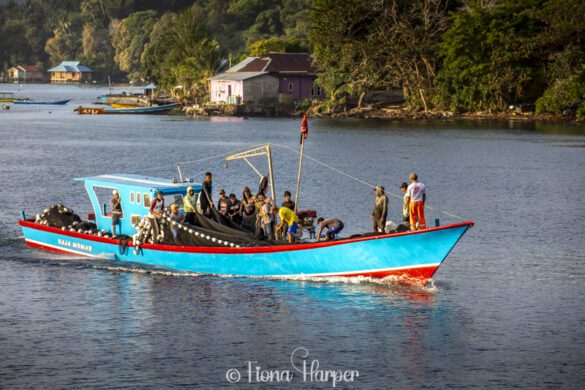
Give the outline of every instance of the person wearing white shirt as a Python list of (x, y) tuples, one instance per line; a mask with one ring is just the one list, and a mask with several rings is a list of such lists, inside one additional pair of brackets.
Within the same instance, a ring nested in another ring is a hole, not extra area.
[(424, 204), (426, 200), (426, 192), (425, 185), (418, 181), (418, 177), (416, 173), (411, 173), (409, 178), (411, 183), (408, 187), (405, 195), (408, 199), (410, 223), (410, 227), (411, 231), (426, 229), (426, 224), (424, 212)]

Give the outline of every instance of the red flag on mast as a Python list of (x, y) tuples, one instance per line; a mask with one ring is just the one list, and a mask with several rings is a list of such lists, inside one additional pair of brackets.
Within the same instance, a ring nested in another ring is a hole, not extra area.
[(304, 113), (302, 120), (301, 129), (301, 134), (302, 138), (301, 137), (301, 144), (303, 138), (306, 139), (307, 139), (308, 135), (308, 131), (309, 129), (308, 124), (307, 117)]

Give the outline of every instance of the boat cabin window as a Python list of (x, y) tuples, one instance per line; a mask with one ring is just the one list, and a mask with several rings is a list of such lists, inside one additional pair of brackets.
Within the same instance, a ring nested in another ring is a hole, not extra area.
[(141, 193), (137, 192), (136, 195), (136, 203), (139, 204), (141, 203)]
[(145, 193), (144, 194), (143, 198), (144, 202), (143, 203), (144, 207), (149, 209), (150, 207), (150, 198), (149, 194)]
[(99, 211), (102, 216), (108, 217), (112, 217), (111, 201), (113, 197), (113, 189), (119, 190), (113, 187), (109, 187), (93, 186), (93, 190), (97, 198)]
[(142, 220), (142, 215), (132, 215), (131, 218), (131, 224), (134, 225), (138, 225)]
[(134, 192), (130, 192), (130, 203), (134, 203), (135, 192), (134, 194)]

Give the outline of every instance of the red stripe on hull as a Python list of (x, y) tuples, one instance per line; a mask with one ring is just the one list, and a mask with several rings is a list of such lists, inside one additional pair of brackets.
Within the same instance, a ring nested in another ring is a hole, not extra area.
[(438, 268), (438, 266), (430, 266), (426, 267), (420, 267), (407, 269), (389, 270), (370, 272), (363, 272), (342, 274), (338, 276), (347, 277), (355, 277), (359, 276), (375, 278), (383, 278), (391, 276), (404, 277), (415, 279), (427, 280), (431, 278)]

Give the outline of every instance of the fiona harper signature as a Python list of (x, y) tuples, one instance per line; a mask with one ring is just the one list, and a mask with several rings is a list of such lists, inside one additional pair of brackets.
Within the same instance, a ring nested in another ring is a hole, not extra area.
[(272, 382), (285, 383), (290, 382), (296, 377), (300, 377), (301, 382), (330, 383), (334, 388), (340, 383), (354, 382), (355, 379), (359, 377), (359, 371), (348, 369), (343, 370), (337, 369), (320, 369), (320, 363), (318, 359), (308, 359), (309, 355), (309, 350), (303, 347), (299, 347), (292, 352), (290, 358), (292, 369), (266, 369), (257, 361), (247, 361), (245, 369), (240, 370), (233, 368), (226, 371), (226, 380), (231, 383), (237, 383), (242, 381), (250, 383), (267, 383)]

